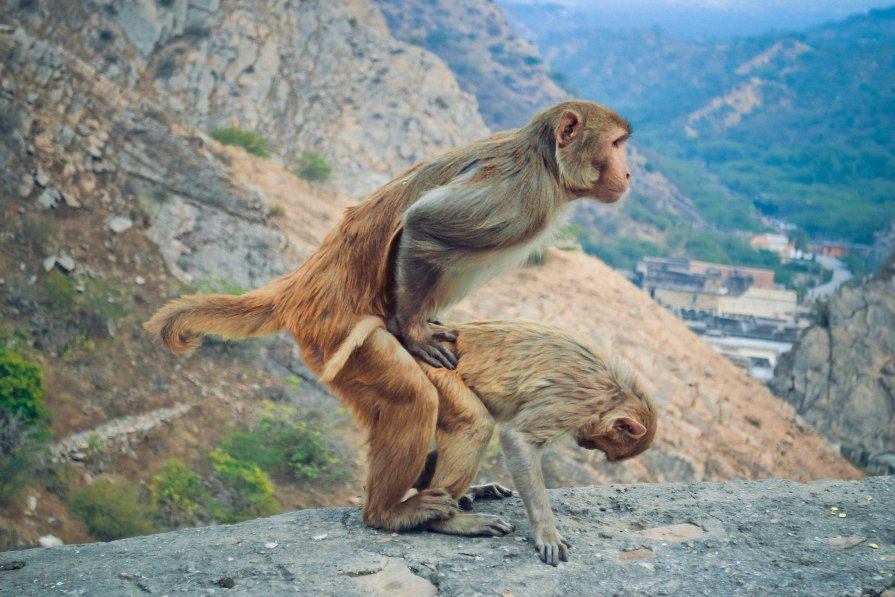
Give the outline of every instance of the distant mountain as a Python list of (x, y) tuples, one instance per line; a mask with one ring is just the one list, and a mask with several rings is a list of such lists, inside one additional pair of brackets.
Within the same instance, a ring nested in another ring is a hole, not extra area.
[(656, 28), (677, 39), (700, 40), (719, 40), (763, 34), (771, 31), (792, 32), (846, 18), (850, 15), (891, 4), (891, 0), (795, 0), (688, 0), (602, 0), (596, 3), (585, 0), (497, 0), (514, 26), (537, 32), (556, 30), (563, 24), (573, 23), (595, 29), (619, 32)]
[(622, 33), (597, 30), (593, 20), (540, 20), (539, 43), (547, 61), (576, 85), (581, 95), (615, 106), (634, 122), (636, 142), (657, 167), (691, 197), (709, 221), (723, 228), (741, 229), (757, 212), (787, 220), (816, 236), (868, 243), (895, 219), (895, 77), (895, 9), (890, 7), (797, 33), (768, 34), (721, 43), (681, 41), (654, 29)]
[(453, 70), (462, 88), (476, 96), (482, 116), (493, 130), (516, 128), (526, 123), (534, 112), (565, 98), (568, 94), (550, 76), (550, 71), (539, 54), (537, 46), (521, 37), (508, 25), (504, 14), (496, 4), (482, 0), (433, 0), (426, 2), (410, 0), (372, 0), (382, 11), (394, 36), (427, 49), (442, 58)]

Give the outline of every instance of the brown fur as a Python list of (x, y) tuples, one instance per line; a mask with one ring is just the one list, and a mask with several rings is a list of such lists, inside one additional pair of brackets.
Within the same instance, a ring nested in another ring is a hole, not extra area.
[[(582, 337), (533, 322), (513, 321), (483, 321), (453, 326), (459, 363), (455, 372), (423, 366), (439, 392), (440, 403), (436, 436), (437, 452), (430, 454), (422, 477), (415, 487), (444, 487), (457, 499), (465, 493), (476, 475), (482, 454), (491, 437), (495, 422), (501, 424), (500, 437), (507, 465), (525, 504), (534, 532), (535, 544), (543, 561), (554, 565), (568, 557), (568, 543), (557, 533), (541, 470), (541, 449), (561, 436), (572, 436), (583, 448), (603, 450), (611, 462), (639, 455), (651, 445), (657, 426), (656, 407), (629, 368)], [(445, 530), (440, 520), (429, 525), (436, 530), (460, 534), (464, 523), (477, 528), (480, 524), (475, 515), (459, 514), (450, 520), (451, 529)], [(486, 495), (499, 498), (505, 493), (490, 487)]]
[[(201, 333), (237, 338), (288, 330), (300, 346), (303, 358), (315, 374), (326, 376), (330, 388), (353, 411), (359, 423), (369, 431), (371, 450), (364, 519), (370, 525), (395, 530), (413, 527), (427, 520), (450, 518), (455, 510), (451, 496), (437, 487), (401, 501), (425, 466), (426, 450), (438, 417), (438, 393), (410, 353), (434, 365), (454, 366), (455, 356), (433, 338), (427, 319), (497, 273), (494, 263), (507, 267), (521, 261), (536, 244), (547, 239), (565, 202), (588, 195), (607, 202), (615, 201), (627, 187), (627, 168), (620, 146), (631, 131), (626, 122), (611, 110), (589, 102), (569, 101), (542, 111), (523, 129), (500, 133), (415, 166), (352, 209), (299, 269), (241, 297), (220, 295), (184, 297), (162, 308), (144, 327), (164, 340), (172, 351), (185, 354), (199, 345)], [(383, 319), (396, 336), (376, 326), (362, 345), (349, 336), (371, 316)], [(343, 346), (351, 347), (344, 361), (325, 371), (324, 366)]]
[[(651, 445), (657, 426), (656, 406), (628, 367), (584, 337), (534, 322), (520, 321), (482, 321), (449, 326), (434, 326), (435, 331), (453, 336), (458, 359), (456, 371), (420, 364), (438, 391), (436, 450), (428, 455), (425, 469), (414, 486), (419, 489), (442, 488), (458, 499), (466, 494), (477, 473), (482, 453), (490, 440), (496, 422), (501, 424), (501, 440), (514, 481), (525, 501), (543, 559), (553, 564), (567, 557), (567, 544), (556, 531), (540, 468), (540, 450), (562, 436), (572, 436), (582, 448), (602, 450), (611, 462), (637, 456)], [(433, 530), (455, 534), (480, 534), (499, 527), (502, 522), (486, 516), (458, 513), (447, 522), (438, 520), (428, 522)], [(375, 328), (369, 321), (351, 334), (352, 341), (333, 357), (333, 362), (346, 362), (349, 351), (364, 344), (362, 329)], [(500, 497), (502, 492), (489, 488), (488, 495)]]

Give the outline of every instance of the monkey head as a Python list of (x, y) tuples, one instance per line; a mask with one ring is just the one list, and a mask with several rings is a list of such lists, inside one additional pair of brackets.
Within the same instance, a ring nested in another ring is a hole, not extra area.
[(598, 449), (604, 452), (608, 461), (614, 462), (637, 456), (650, 446), (656, 431), (657, 419), (654, 407), (650, 400), (643, 401), (638, 397), (626, 396), (621, 405), (606, 413), (601, 413), (589, 418), (580, 426), (575, 434), (575, 439), (580, 447), (591, 450)]
[(628, 190), (630, 175), (625, 152), (625, 144), (632, 132), (630, 124), (618, 114), (603, 106), (589, 102), (573, 102), (561, 103), (555, 107), (554, 134), (556, 145), (556, 159), (561, 181), (566, 191), (574, 198), (591, 197), (605, 203), (615, 203)]

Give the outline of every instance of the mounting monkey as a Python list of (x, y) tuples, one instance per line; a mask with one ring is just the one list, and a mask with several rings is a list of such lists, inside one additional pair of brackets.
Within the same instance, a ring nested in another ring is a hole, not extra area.
[(569, 201), (586, 196), (613, 203), (628, 189), (629, 173), (623, 148), (631, 127), (613, 111), (591, 102), (567, 101), (540, 112), (522, 129), (499, 133), (414, 166), (360, 204), (348, 209), (341, 223), (325, 238), (319, 249), (295, 271), (243, 296), (185, 296), (164, 306), (144, 326), (163, 340), (174, 353), (188, 353), (201, 343), (201, 334), (212, 333), (231, 338), (265, 335), (285, 328), (293, 334), (310, 369), (317, 374), (360, 322), (371, 315), (386, 320), (389, 332), (378, 328), (350, 357), (328, 385), (369, 432), (370, 457), (364, 520), (369, 525), (392, 530), (411, 528), (431, 520), (448, 518), (457, 512), (453, 496), (442, 488), (431, 488), (402, 500), (423, 469), (429, 441), (437, 423), (438, 393), (413, 356), (437, 367), (454, 368), (456, 356), (433, 336), (428, 320), (506, 268), (522, 263), (532, 250), (551, 238)]
[[(441, 334), (450, 329), (459, 362), (455, 371), (421, 365), (439, 393), (435, 451), (429, 453), (423, 473), (414, 485), (416, 489), (443, 488), (459, 499), (465, 495), (477, 473), (483, 451), (490, 440), (496, 422), (501, 424), (499, 437), (509, 471), (522, 498), (533, 529), (535, 545), (542, 560), (554, 566), (568, 559), (568, 542), (557, 532), (541, 469), (541, 450), (559, 437), (571, 435), (582, 448), (603, 450), (608, 460), (614, 462), (639, 455), (651, 445), (657, 426), (656, 408), (630, 369), (583, 337), (537, 323), (522, 321), (484, 321), (434, 328)], [(428, 529), (451, 534), (503, 534), (511, 525), (494, 516), (456, 513), (452, 518), (429, 520)], [(371, 318), (362, 322), (324, 369), (323, 378), (336, 376), (352, 352), (376, 329), (384, 327), (382, 320)], [(476, 487), (466, 499), (477, 497), (504, 497), (512, 493), (494, 484)]]

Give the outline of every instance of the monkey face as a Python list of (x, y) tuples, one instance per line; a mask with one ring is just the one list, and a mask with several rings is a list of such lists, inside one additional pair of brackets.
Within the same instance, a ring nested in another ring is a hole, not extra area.
[(601, 418), (581, 427), (576, 435), (576, 441), (580, 447), (591, 450), (598, 449), (604, 452), (608, 461), (614, 462), (637, 456), (650, 446), (655, 429), (655, 421), (653, 420), (650, 430), (634, 417), (626, 415)]
[(575, 198), (591, 197), (605, 203), (614, 203), (627, 191), (630, 177), (625, 151), (625, 144), (631, 133), (631, 126), (626, 120), (606, 107), (593, 105), (576, 105), (562, 113), (555, 132), (556, 158), (562, 184), (569, 195)]
[(595, 165), (599, 175), (590, 193), (591, 196), (604, 203), (612, 203), (618, 201), (629, 188), (630, 173), (627, 162), (625, 145), (630, 133), (620, 127), (616, 127), (612, 134), (604, 137), (600, 160)]

